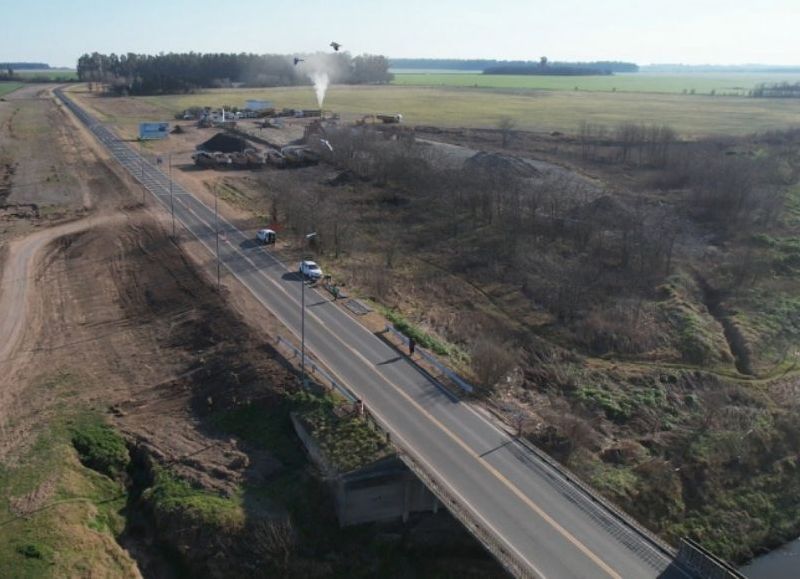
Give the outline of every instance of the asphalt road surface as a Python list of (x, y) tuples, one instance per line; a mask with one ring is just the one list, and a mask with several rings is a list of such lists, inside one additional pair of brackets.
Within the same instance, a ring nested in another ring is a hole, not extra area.
[[(393, 441), (455, 498), (466, 514), (492, 535), (530, 576), (552, 578), (624, 578), (689, 577), (671, 562), (673, 554), (648, 535), (626, 523), (526, 447), (504, 433), (470, 405), (447, 395), (405, 358), (316, 291), (306, 289), (306, 346), (340, 381), (350, 387), (390, 432)], [(251, 237), (220, 219), (220, 256), (224, 267), (234, 275), (296, 335), (300, 335), (300, 305), (301, 279), (294, 266), (289, 270)], [(174, 182), (172, 200), (169, 181), (160, 168), (141, 158), (135, 150), (57, 91), (64, 102), (127, 169), (170, 211), (174, 203), (175, 217), (213, 253), (215, 246), (214, 212)]]

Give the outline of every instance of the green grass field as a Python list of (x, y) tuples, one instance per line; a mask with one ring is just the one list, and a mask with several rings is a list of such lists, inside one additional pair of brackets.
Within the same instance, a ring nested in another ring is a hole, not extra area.
[(10, 93), (24, 85), (22, 83), (14, 82), (8, 81), (10, 82), (0, 82), (0, 98)]
[(43, 80), (45, 79), (52, 80), (77, 80), (77, 72), (74, 70), (22, 70), (18, 71), (15, 71), (15, 75), (23, 78)]
[[(680, 86), (680, 82), (649, 74), (651, 81), (644, 92), (602, 90), (599, 83), (622, 77), (594, 77), (581, 80), (596, 83), (597, 91), (578, 90), (538, 90), (514, 88), (477, 89), (463, 86), (426, 87), (397, 85), (379, 86), (358, 86), (334, 85), (329, 88), (324, 105), (325, 110), (339, 113), (344, 120), (351, 121), (367, 114), (401, 112), (407, 125), (432, 125), (450, 127), (494, 128), (502, 117), (512, 117), (520, 130), (575, 133), (583, 121), (613, 126), (623, 122), (669, 125), (685, 136), (720, 134), (740, 135), (800, 125), (800, 101), (792, 99), (762, 99), (702, 94), (682, 94), (677, 88), (672, 92), (658, 92), (657, 87)], [(246, 99), (264, 99), (273, 101), (277, 107), (316, 108), (317, 104), (312, 87), (284, 87), (269, 89), (218, 89), (201, 91), (195, 94), (143, 97), (108, 102), (108, 106), (95, 101), (108, 122), (134, 125), (140, 121), (173, 119), (175, 113), (192, 106), (244, 106)], [(697, 75), (696, 86), (729, 86), (730, 81)], [(461, 77), (479, 78), (483, 75), (440, 74), (439, 78), (453, 79), (451, 83), (458, 83)], [(513, 82), (534, 82), (532, 77), (491, 77)], [(538, 77), (552, 85), (568, 79), (548, 77)], [(640, 83), (646, 77), (626, 76)], [(748, 82), (755, 83), (755, 76), (749, 76)]]
[(670, 74), (642, 73), (576, 77), (466, 74), (434, 73), (395, 73), (393, 84), (400, 86), (455, 87), (464, 87), (492, 89), (540, 90), (574, 91), (576, 87), (581, 91), (602, 92), (613, 92), (682, 93), (709, 94), (713, 91), (718, 95), (744, 95), (756, 85), (762, 83), (788, 82), (793, 83), (800, 81), (800, 74), (760, 74), (740, 73)]

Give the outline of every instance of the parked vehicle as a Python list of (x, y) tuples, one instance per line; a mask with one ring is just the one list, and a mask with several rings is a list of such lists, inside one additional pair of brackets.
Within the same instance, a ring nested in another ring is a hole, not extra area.
[(315, 281), (320, 279), (323, 274), (321, 268), (313, 261), (305, 260), (300, 263), (299, 271), (305, 278), (310, 279)]
[(270, 229), (260, 229), (256, 235), (257, 240), (261, 243), (265, 245), (270, 244), (274, 244), (276, 241), (276, 232)]
[(386, 124), (402, 123), (403, 115), (399, 113), (393, 114), (378, 114), (374, 117)]
[(285, 166), (300, 166), (313, 165), (319, 163), (320, 157), (318, 153), (306, 146), (302, 145), (290, 145), (282, 148), (280, 152), (285, 160)]

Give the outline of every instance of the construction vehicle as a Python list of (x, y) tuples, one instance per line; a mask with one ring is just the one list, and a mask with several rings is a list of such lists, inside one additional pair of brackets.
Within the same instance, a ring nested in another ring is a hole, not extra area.
[(205, 168), (211, 168), (215, 167), (217, 163), (212, 153), (204, 151), (196, 151), (192, 156), (193, 161), (198, 167)]
[(382, 121), (385, 124), (389, 124), (398, 123), (402, 122), (403, 115), (399, 113), (393, 114), (381, 114), (375, 115), (375, 118)]
[(257, 150), (252, 148), (244, 150), (244, 154), (247, 159), (248, 166), (253, 167), (260, 167), (264, 165), (266, 160), (264, 155)]
[(285, 168), (287, 164), (285, 157), (277, 150), (269, 149), (265, 154), (265, 159), (266, 163), (273, 167), (280, 168)]
[(300, 145), (291, 145), (281, 148), (280, 153), (286, 161), (286, 166), (299, 166), (310, 165), (318, 163), (320, 159), (319, 154), (306, 146)]

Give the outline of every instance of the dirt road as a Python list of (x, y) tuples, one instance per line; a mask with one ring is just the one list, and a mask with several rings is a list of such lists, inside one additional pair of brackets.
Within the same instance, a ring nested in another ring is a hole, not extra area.
[[(118, 214), (101, 217), (92, 217), (41, 230), (20, 239), (15, 240), (9, 244), (0, 285), (0, 309), (4, 314), (0, 321), (0, 334), (4, 339), (0, 346), (0, 384), (4, 384), (15, 374), (14, 369), (23, 361), (19, 346), (26, 331), (33, 335), (37, 320), (33, 319), (32, 307), (36, 300), (37, 266), (49, 244), (68, 234), (74, 234), (100, 224), (123, 220), (123, 215)], [(8, 390), (4, 387), (0, 392), (0, 401)], [(42, 323), (42, 328), (46, 330), (46, 324)], [(0, 402), (0, 412), (4, 405)]]
[(26, 378), (30, 377), (31, 364), (39, 336), (48, 333), (49, 322), (42, 314), (41, 304), (46, 293), (41, 292), (42, 268), (48, 252), (56, 241), (64, 237), (76, 234), (104, 223), (110, 224), (124, 220), (123, 213), (103, 216), (95, 216), (40, 230), (11, 242), (7, 249), (0, 285), (0, 334), (3, 338), (0, 342), (0, 440), (4, 441), (0, 448), (0, 458), (4, 455), (4, 450), (22, 435), (23, 429), (19, 429), (14, 433), (7, 431), (7, 425), (20, 407), (20, 396), (28, 384)]

